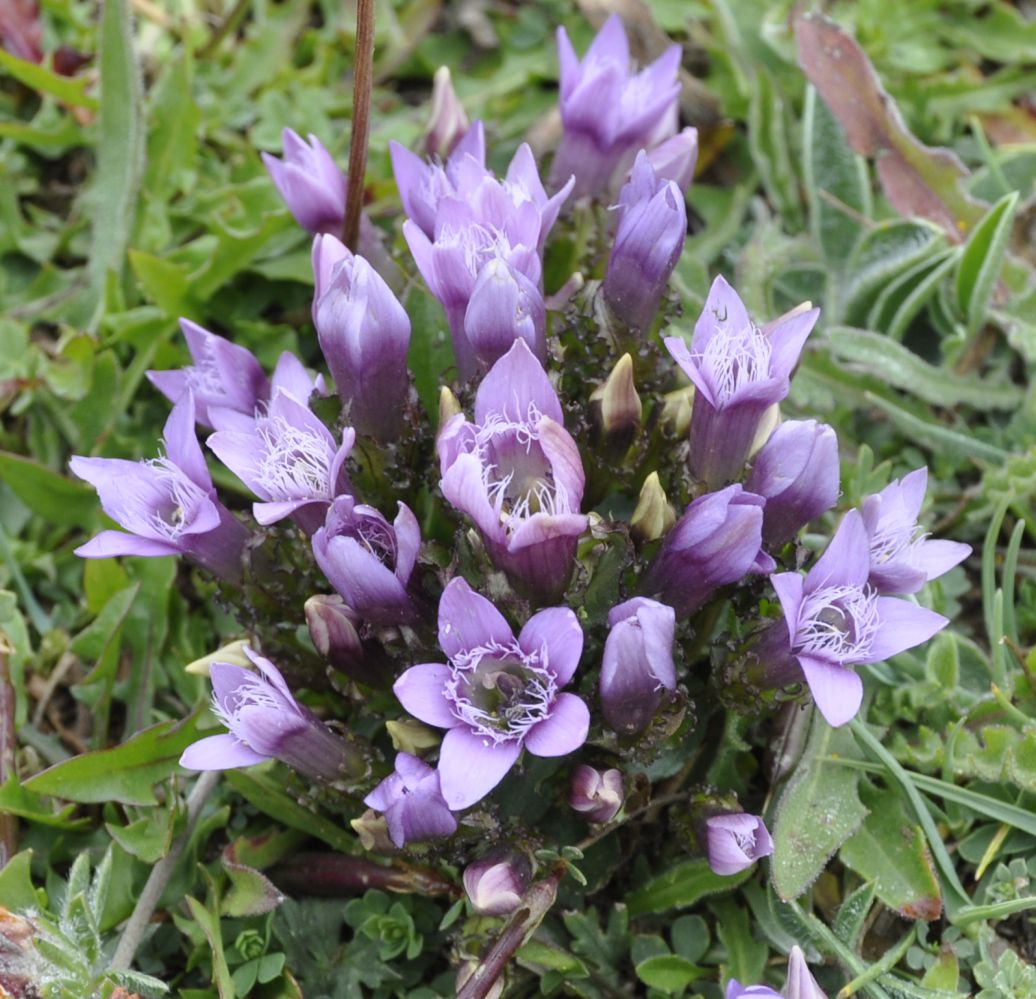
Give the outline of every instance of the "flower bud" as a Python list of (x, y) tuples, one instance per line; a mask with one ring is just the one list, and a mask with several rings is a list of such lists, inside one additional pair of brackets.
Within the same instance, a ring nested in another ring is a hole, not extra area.
[(450, 71), (447, 66), (442, 66), (434, 73), (430, 116), (426, 129), (424, 144), (426, 152), (432, 156), (447, 157), (469, 128), (469, 121), (453, 87)]
[(791, 948), (788, 959), (787, 979), (783, 991), (784, 999), (827, 999), (826, 995), (821, 989), (810, 971), (801, 948), (796, 945)]
[(241, 639), (230, 642), (214, 652), (193, 661), (185, 666), (185, 672), (195, 675), (208, 677), (210, 666), (215, 662), (226, 662), (245, 668), (249, 667), (250, 662), (245, 655), (244, 650), (249, 643), (247, 639)]
[(478, 273), (463, 320), (464, 333), (479, 363), (487, 368), (508, 352), (516, 339), (524, 339), (542, 365), (546, 360), (545, 309), (543, 296), (536, 284), (500, 257), (488, 261)]
[(693, 385), (689, 385), (665, 394), (663, 398), (663, 407), (661, 417), (661, 421), (670, 427), (676, 436), (681, 437), (687, 434), (690, 425), (695, 395), (695, 389)]
[(468, 866), (463, 872), (463, 881), (466, 893), (476, 911), (484, 915), (506, 915), (517, 908), (531, 880), (531, 866), (526, 855), (510, 851), (494, 853)]
[(632, 442), (634, 433), (641, 423), (642, 405), (634, 384), (632, 356), (626, 353), (619, 359), (606, 380), (594, 390), (590, 397), (597, 419), (610, 450), (623, 455)]
[(574, 810), (584, 814), (589, 821), (602, 824), (609, 822), (619, 813), (624, 801), (624, 784), (621, 772), (616, 769), (608, 769), (602, 773), (594, 768), (584, 764), (579, 764), (572, 771), (569, 803)]
[(653, 471), (646, 478), (639, 495), (638, 502), (630, 521), (631, 534), (643, 542), (653, 541), (663, 536), (675, 523), (675, 512), (662, 487), (657, 471)]
[(769, 546), (780, 546), (792, 539), (802, 527), (834, 505), (839, 493), (839, 464), (837, 436), (831, 427), (810, 421), (786, 421), (777, 428), (755, 458), (746, 487), (766, 500), (763, 516), (763, 540)]
[(652, 594), (674, 607), (679, 618), (687, 617), (702, 606), (717, 588), (737, 582), (749, 572), (771, 572), (775, 567), (773, 560), (761, 550), (764, 499), (736, 484), (714, 493), (708, 493), (693, 501), (675, 526), (666, 536), (662, 547), (645, 575), (642, 592)]
[(387, 731), (395, 749), (399, 751), (416, 755), (420, 752), (439, 745), (441, 741), (441, 734), (426, 726), (414, 719), (402, 719), (400, 720), (390, 720), (385, 723)]
[(745, 813), (731, 813), (712, 816), (705, 820), (704, 847), (709, 865), (713, 872), (722, 876), (732, 875), (748, 868), (759, 858), (773, 854), (773, 842), (761, 818)]
[(369, 808), (358, 818), (350, 821), (350, 825), (356, 833), (364, 850), (374, 852), (390, 852), (396, 848), (390, 837), (386, 818)]
[(658, 178), (673, 181), (681, 192), (686, 192), (691, 185), (698, 156), (698, 131), (692, 127), (688, 127), (647, 152), (647, 157)]
[(440, 431), (444, 428), (451, 418), (462, 413), (462, 408), (460, 402), (448, 386), (440, 387), (439, 402), (438, 427)]
[(336, 254), (327, 250), (326, 244), (338, 242), (331, 236), (321, 236), (314, 243), (314, 266), (320, 298), (314, 300), (314, 319), (321, 348), (340, 396), (349, 406), (349, 422), (359, 433), (371, 435), (380, 440), (392, 440), (398, 435), (409, 388), (406, 360), (411, 330), (408, 316), (386, 283), (363, 257), (353, 255), (343, 246), (339, 249), (342, 255), (326, 274), (327, 264)]
[(284, 159), (280, 160), (267, 153), (262, 153), (262, 159), (287, 206), (302, 227), (312, 233), (337, 233), (341, 231), (345, 216), (346, 178), (327, 150), (314, 135), (310, 135), (308, 144), (292, 130), (285, 128), (283, 134)]
[(619, 201), (620, 218), (603, 285), (604, 297), (617, 315), (631, 328), (645, 332), (651, 325), (666, 285), (682, 250), (687, 230), (687, 220), (683, 194), (674, 182), (657, 178), (645, 153), (640, 151), (629, 180), (620, 193)]
[(604, 717), (611, 728), (621, 735), (630, 736), (642, 732), (650, 723), (662, 700), (663, 692), (676, 690), (676, 677), (672, 654), (675, 625), (675, 613), (672, 607), (647, 598), (638, 597), (612, 608), (608, 617), (610, 631), (604, 647), (599, 689)]

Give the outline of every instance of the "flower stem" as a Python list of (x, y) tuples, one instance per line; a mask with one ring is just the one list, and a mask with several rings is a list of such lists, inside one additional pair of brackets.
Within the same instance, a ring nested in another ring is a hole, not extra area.
[(355, 51), (352, 124), (348, 170), (348, 184), (343, 241), (352, 252), (358, 250), (360, 219), (364, 194), (364, 182), (369, 134), (371, 94), (372, 90), (374, 38), (374, 0), (358, 0)]

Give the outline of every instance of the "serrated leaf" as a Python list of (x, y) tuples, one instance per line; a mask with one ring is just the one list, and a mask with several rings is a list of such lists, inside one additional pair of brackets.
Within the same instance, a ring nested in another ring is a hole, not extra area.
[(930, 921), (938, 918), (942, 911), (941, 892), (922, 829), (912, 821), (903, 807), (901, 797), (894, 790), (864, 791), (863, 799), (871, 811), (859, 831), (844, 844), (840, 852), (841, 860), (866, 880), (873, 880), (876, 893), (883, 902), (905, 918)]
[(964, 377), (929, 364), (903, 345), (878, 332), (844, 326), (829, 328), (826, 335), (834, 356), (859, 368), (889, 384), (934, 405), (952, 407), (961, 404), (982, 410), (1016, 409), (1024, 395), (1020, 389), (1006, 381), (993, 383), (975, 376)]
[(781, 797), (773, 830), (774, 852), (771, 861), (772, 881), (777, 894), (785, 901), (797, 898), (812, 884), (836, 850), (857, 830), (868, 813), (858, 794), (858, 778), (849, 777), (845, 768), (826, 759), (832, 756), (859, 757), (854, 740), (844, 731), (832, 729), (817, 711), (814, 716), (808, 743), (795, 773)]
[(1017, 208), (1019, 196), (1017, 191), (1013, 191), (1000, 199), (986, 214), (971, 233), (959, 261), (956, 278), (957, 303), (966, 320), (968, 331), (973, 333), (983, 325), (1002, 268)]
[(850, 254), (862, 230), (859, 217), (869, 218), (872, 210), (870, 184), (865, 162), (847, 143), (844, 130), (824, 102), (818, 99), (815, 88), (807, 87), (803, 120), (803, 179), (809, 206), (810, 227), (814, 238), (826, 261), (838, 269)]
[(33, 792), (82, 803), (97, 803), (112, 801), (134, 805), (153, 805), (157, 803), (152, 786), (178, 770), (180, 757), (185, 748), (197, 739), (199, 712), (179, 722), (166, 721), (144, 730), (123, 744), (111, 749), (83, 754), (57, 764), (31, 778), (24, 785)]
[(728, 876), (717, 875), (713, 872), (704, 858), (696, 858), (678, 864), (664, 874), (650, 880), (646, 885), (627, 896), (626, 901), (631, 916), (635, 917), (651, 913), (660, 913), (669, 909), (689, 907), (705, 897), (735, 888), (751, 876), (753, 868)]

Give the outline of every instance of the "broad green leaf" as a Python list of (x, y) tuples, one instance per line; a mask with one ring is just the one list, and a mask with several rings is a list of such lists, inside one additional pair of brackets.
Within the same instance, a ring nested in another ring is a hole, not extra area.
[(940, 951), (931, 967), (926, 972), (921, 983), (926, 988), (943, 990), (953, 993), (957, 993), (959, 981), (959, 967), (955, 952), (949, 947), (944, 947)]
[(148, 864), (154, 864), (168, 853), (174, 830), (173, 815), (167, 810), (157, 808), (148, 810), (142, 818), (125, 826), (120, 826), (113, 823), (104, 823), (110, 836), (130, 855)]
[(106, 288), (109, 272), (121, 274), (124, 256), (133, 228), (145, 152), (145, 128), (141, 111), (141, 83), (134, 48), (127, 0), (104, 0), (99, 29), (99, 60), (102, 99), (99, 112), (93, 238), (90, 256), (90, 269), (94, 288), (99, 294)]
[(112, 801), (135, 805), (156, 805), (152, 786), (178, 770), (180, 754), (197, 739), (199, 711), (180, 722), (166, 721), (144, 730), (126, 742), (114, 748), (80, 755), (57, 764), (26, 781), (25, 786), (34, 792), (81, 803), (97, 803)]
[(149, 102), (149, 131), (147, 149), (147, 165), (144, 180), (144, 190), (149, 197), (167, 198), (170, 194), (182, 188), (186, 175), (197, 170), (197, 136), (202, 112), (193, 96), (194, 78), (194, 60), (190, 47), (185, 47), (174, 57), (168, 60), (161, 76), (151, 91)]
[(267, 773), (252, 769), (227, 771), (225, 781), (261, 812), (291, 828), (307, 832), (323, 841), (333, 848), (349, 853), (355, 849), (356, 837), (340, 825), (299, 804), (293, 797), (285, 792), (280, 782)]
[(825, 260), (838, 269), (851, 252), (862, 230), (860, 218), (869, 219), (872, 210), (870, 182), (864, 160), (851, 149), (846, 140), (844, 130), (823, 101), (818, 99), (815, 88), (807, 87), (803, 118), (803, 178), (808, 200), (811, 233)]
[(242, 917), (262, 915), (270, 912), (279, 905), (284, 898), (269, 879), (259, 871), (245, 865), (231, 862), (224, 858), (222, 865), (230, 880), (230, 886), (221, 903), (221, 912), (231, 917)]
[(644, 984), (670, 994), (679, 993), (691, 982), (707, 974), (704, 969), (678, 955), (671, 954), (651, 957), (637, 965), (635, 969), (637, 976)]
[(41, 65), (19, 58), (0, 47), (0, 68), (25, 85), (43, 95), (48, 95), (68, 104), (86, 108), (95, 112), (100, 106), (98, 100), (85, 92), (88, 81), (85, 76), (72, 77), (61, 75)]
[(81, 830), (91, 825), (90, 820), (86, 817), (75, 819), (71, 818), (76, 806), (69, 805), (56, 812), (45, 803), (44, 796), (31, 792), (20, 784), (16, 775), (12, 774), (0, 788), (0, 814), (14, 815), (39, 825), (68, 830)]
[(39, 911), (40, 901), (32, 884), (31, 869), (32, 850), (25, 850), (11, 857), (0, 871), (0, 897), (5, 907), (15, 912)]
[(853, 741), (844, 731), (832, 729), (816, 711), (806, 749), (778, 804), (773, 832), (774, 852), (771, 861), (772, 881), (777, 894), (785, 901), (796, 898), (809, 888), (834, 853), (859, 827), (868, 812), (858, 796), (858, 780), (847, 779), (845, 768), (827, 760), (831, 756), (859, 756)]
[(581, 960), (570, 953), (558, 947), (550, 946), (545, 943), (532, 938), (522, 946), (518, 953), (519, 959), (523, 962), (529, 962), (541, 968), (558, 971), (575, 978), (587, 978), (589, 973), (585, 965)]
[(59, 526), (88, 528), (97, 523), (99, 507), (93, 488), (64, 477), (32, 459), (0, 450), (0, 477), (24, 503), (45, 521)]
[(664, 874), (650, 880), (646, 885), (630, 894), (626, 900), (630, 915), (634, 917), (651, 913), (660, 913), (672, 908), (685, 908), (693, 905), (704, 897), (733, 889), (752, 876), (752, 867), (729, 877), (714, 874), (704, 858), (696, 858), (678, 864)]
[[(118, 632), (140, 590), (140, 583), (135, 583), (114, 594), (94, 620), (81, 631), (72, 642), (71, 649), (75, 654), (88, 661), (98, 660)], [(84, 682), (91, 681), (88, 676)]]
[(1002, 268), (1019, 200), (1018, 192), (1013, 191), (1001, 198), (986, 214), (971, 233), (960, 258), (956, 279), (956, 293), (958, 306), (965, 318), (969, 332), (976, 332), (985, 321), (996, 283)]
[(903, 806), (901, 797), (893, 790), (871, 791), (864, 789), (862, 796), (870, 811), (860, 830), (843, 845), (840, 854), (842, 861), (866, 880), (873, 880), (876, 893), (883, 902), (905, 918), (931, 921), (939, 918), (942, 911), (941, 892), (921, 828), (913, 822)]
[(167, 260), (136, 250), (129, 250), (128, 257), (134, 274), (140, 282), (147, 297), (170, 317), (175, 318), (185, 314), (188, 310), (185, 304), (190, 288), (190, 284), (186, 268)]
[(726, 950), (725, 977), (737, 979), (742, 982), (755, 982), (761, 980), (769, 952), (767, 945), (754, 934), (747, 909), (729, 899), (723, 899), (709, 905), (716, 917), (716, 934)]
[(841, 321), (850, 324), (864, 322), (871, 303), (882, 287), (899, 276), (902, 272), (936, 253), (946, 242), (937, 226), (918, 220), (894, 220), (877, 224), (860, 239), (846, 265), (845, 270), (848, 276), (836, 311)]
[(895, 388), (908, 392), (931, 404), (948, 408), (961, 404), (984, 410), (1017, 408), (1024, 396), (1020, 388), (1006, 381), (993, 384), (976, 376), (958, 376), (953, 371), (930, 365), (915, 353), (881, 333), (837, 325), (827, 331), (827, 338), (833, 354), (842, 361), (851, 363)]

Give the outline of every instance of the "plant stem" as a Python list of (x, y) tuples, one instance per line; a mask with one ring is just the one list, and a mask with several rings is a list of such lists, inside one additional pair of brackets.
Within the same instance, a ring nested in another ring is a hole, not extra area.
[[(15, 693), (10, 678), (7, 653), (0, 644), (0, 785), (5, 784), (10, 776), (16, 773), (15, 756), (17, 748), (17, 740), (15, 728)], [(17, 816), (4, 811), (0, 816), (0, 868), (4, 867), (17, 850), (18, 836)]]
[(123, 970), (129, 968), (145, 933), (151, 917), (200, 816), (202, 808), (216, 786), (221, 776), (220, 771), (207, 771), (202, 774), (188, 796), (186, 805), (187, 821), (183, 832), (172, 845), (168, 854), (159, 861), (152, 870), (138, 899), (137, 903), (124, 929), (111, 962), (112, 970)]
[(547, 877), (533, 884), (524, 897), (522, 905), (511, 915), (497, 939), (474, 970), (457, 991), (457, 999), (484, 999), (502, 975), (509, 960), (540, 924), (556, 900), (558, 886), (564, 874), (564, 868), (556, 869)]
[(374, 0), (358, 0), (355, 51), (352, 124), (348, 170), (348, 182), (346, 208), (342, 240), (351, 251), (356, 252), (358, 246), (369, 133), (371, 96), (373, 73), (374, 27)]

